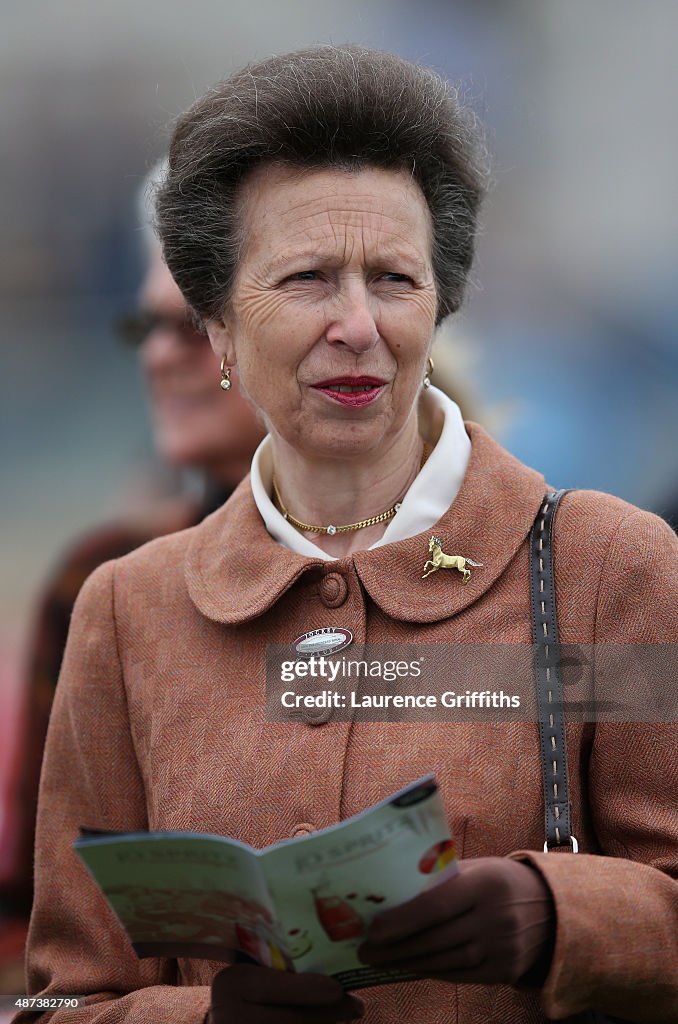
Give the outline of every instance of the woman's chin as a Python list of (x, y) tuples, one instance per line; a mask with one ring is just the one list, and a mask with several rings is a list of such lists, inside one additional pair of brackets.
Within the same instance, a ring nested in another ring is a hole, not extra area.
[[(394, 437), (400, 434), (407, 420), (407, 415), (394, 415), (394, 410), (390, 407), (380, 410), (358, 410), (357, 415), (335, 415), (318, 415), (316, 410), (286, 417), (267, 417), (267, 425), (275, 443), (281, 442), (280, 447), (290, 449), (312, 460), (323, 458), (352, 459), (386, 450), (392, 445)], [(416, 430), (416, 412), (414, 421)]]
[(332, 431), (309, 431), (297, 436), (292, 436), (288, 433), (284, 439), (289, 447), (311, 460), (324, 459), (336, 459), (357, 461), (361, 458), (380, 451), (385, 445), (388, 433), (380, 429), (375, 429), (375, 424), (358, 429), (343, 430), (335, 427)]

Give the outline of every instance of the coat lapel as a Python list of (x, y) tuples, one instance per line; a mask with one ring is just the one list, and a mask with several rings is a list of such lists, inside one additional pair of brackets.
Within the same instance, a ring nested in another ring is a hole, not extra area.
[(185, 577), (190, 597), (200, 612), (214, 621), (232, 624), (241, 623), (257, 617), (269, 609), (300, 575), (310, 568), (328, 564), (321, 559), (310, 559), (289, 550), (278, 543), (268, 534), (252, 496), (248, 475), (241, 483), (228, 502), (199, 525), (188, 548), (185, 567)]
[[(473, 603), (491, 587), (514, 557), (528, 535), (546, 489), (543, 476), (523, 465), (500, 446), (478, 425), (466, 423), (472, 443), (472, 453), (461, 488), (451, 507), (430, 530), (398, 543), (356, 553), (354, 560), (360, 578), (370, 596), (389, 616), (402, 621), (426, 623), (450, 617)], [(439, 536), (445, 553), (472, 559), (482, 564), (482, 568), (472, 568), (470, 581), (465, 585), (458, 570), (441, 569), (422, 580), (423, 566), (428, 557), (428, 542), (431, 535)]]
[[(357, 552), (330, 565), (337, 570), (351, 562), (372, 600), (390, 616), (398, 620), (425, 623), (448, 618), (474, 602), (492, 586), (525, 541), (546, 489), (543, 477), (517, 461), (476, 424), (466, 424), (473, 445), (470, 461), (460, 491), (451, 507), (429, 531), (390, 545)], [(190, 597), (202, 615), (220, 623), (237, 624), (256, 618), (272, 607), (300, 576), (310, 570), (327, 571), (327, 561), (304, 557), (276, 543), (267, 532), (255, 504), (247, 477), (225, 505), (197, 526), (187, 552), (185, 575)], [(440, 570), (422, 580), (430, 534), (439, 535), (445, 553), (464, 556), (482, 564), (482, 568), (475, 568), (467, 585), (456, 570)]]

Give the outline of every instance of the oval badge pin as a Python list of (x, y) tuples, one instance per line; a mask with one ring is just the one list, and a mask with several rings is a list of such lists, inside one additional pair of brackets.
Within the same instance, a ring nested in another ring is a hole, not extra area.
[(352, 642), (353, 636), (350, 630), (340, 627), (322, 627), (302, 634), (294, 642), (295, 651), (302, 657), (308, 657), (332, 654), (344, 649)]

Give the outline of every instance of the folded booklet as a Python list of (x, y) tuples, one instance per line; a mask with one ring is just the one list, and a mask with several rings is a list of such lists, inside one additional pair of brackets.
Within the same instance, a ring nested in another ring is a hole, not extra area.
[(347, 989), (405, 980), (406, 974), (362, 965), (356, 954), (372, 919), (383, 910), (404, 902), (458, 871), (455, 849), (435, 777), (426, 776), (358, 815), (310, 835), (289, 840), (258, 850), (231, 838), (201, 833), (85, 833), (73, 846), (113, 908), (139, 957), (186, 957), (229, 960), (247, 958), (266, 966), (297, 972), (317, 972), (335, 977)]

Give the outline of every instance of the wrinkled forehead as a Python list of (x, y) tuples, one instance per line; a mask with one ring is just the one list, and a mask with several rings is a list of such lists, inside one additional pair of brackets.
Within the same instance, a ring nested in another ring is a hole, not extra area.
[(243, 183), (239, 197), (242, 255), (265, 257), (267, 262), (276, 257), (293, 257), (297, 249), (317, 248), (319, 255), (325, 250), (350, 244), (360, 244), (384, 250), (385, 255), (400, 252), (429, 265), (432, 245), (432, 222), (427, 202), (419, 186), (407, 172), (373, 167), (350, 170), (328, 167), (308, 169), (274, 163), (258, 167)]

